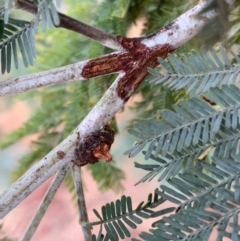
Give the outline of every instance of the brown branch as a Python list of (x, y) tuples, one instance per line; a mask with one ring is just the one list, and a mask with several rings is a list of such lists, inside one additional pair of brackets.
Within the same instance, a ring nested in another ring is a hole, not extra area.
[[(120, 45), (118, 41), (117, 36), (108, 33), (102, 30), (86, 24), (78, 20), (72, 18), (64, 14), (60, 13), (57, 14), (59, 14), (60, 24), (55, 27), (59, 27), (67, 29), (84, 35), (102, 44), (107, 47), (118, 50), (123, 50), (122, 46)], [(37, 6), (28, 0), (18, 0), (15, 5), (16, 8), (19, 9), (26, 11), (35, 15), (36, 15), (37, 11)]]
[(124, 47), (130, 50), (126, 52), (115, 53), (97, 58), (90, 60), (83, 69), (82, 74), (83, 77), (88, 79), (89, 78), (101, 75), (108, 74), (116, 72), (124, 72), (125, 75), (118, 84), (117, 93), (122, 100), (127, 101), (143, 80), (148, 73), (147, 69), (148, 67), (155, 68), (158, 64), (157, 57), (166, 58), (169, 53), (173, 52), (176, 49), (169, 44), (159, 45), (154, 48), (149, 48), (144, 45), (140, 43), (138, 39), (130, 39), (122, 37), (119, 37), (119, 41)]

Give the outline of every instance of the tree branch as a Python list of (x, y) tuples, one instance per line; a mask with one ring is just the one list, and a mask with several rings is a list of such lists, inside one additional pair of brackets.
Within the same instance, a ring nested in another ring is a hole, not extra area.
[[(139, 40), (135, 40), (123, 38), (119, 39), (123, 46), (127, 47), (129, 55), (125, 55), (122, 53), (120, 61), (127, 66), (122, 68), (125, 73), (121, 72), (117, 78), (97, 104), (85, 118), (73, 133), (55, 148), (11, 186), (11, 187), (0, 196), (0, 218), (2, 218), (9, 212), (50, 176), (65, 165), (72, 165), (71, 160), (75, 160), (74, 152), (77, 138), (79, 132), (80, 138), (80, 142), (84, 142), (86, 136), (102, 127), (123, 107), (125, 103), (143, 80), (147, 74), (147, 67), (155, 67), (157, 64), (157, 57), (160, 56), (163, 58), (169, 53), (193, 37), (199, 32), (203, 25), (216, 16), (216, 12), (212, 11), (206, 13), (197, 20), (198, 14), (206, 5), (206, 1), (203, 1), (201, 4), (183, 14), (169, 25), (147, 37)], [(100, 63), (101, 58), (98, 58), (97, 64), (94, 64), (94, 60), (88, 62), (82, 72), (86, 78), (92, 74), (96, 76), (98, 72), (103, 74), (106, 69), (108, 73), (115, 68), (108, 61), (106, 65)], [(128, 61), (132, 55), (130, 63)], [(99, 65), (102, 68), (98, 69)], [(117, 55), (115, 61), (117, 61)]]
[[(158, 44), (171, 43), (176, 49), (185, 43), (197, 34), (202, 28), (205, 25), (212, 19), (217, 16), (217, 12), (214, 10), (210, 10), (206, 12), (204, 10), (208, 5), (210, 1), (202, 1), (202, 2), (186, 12), (170, 23), (164, 27), (145, 37), (140, 38), (142, 43), (149, 47), (154, 47)], [(234, 0), (227, 0), (228, 4), (233, 4)]]
[(64, 179), (69, 169), (69, 166), (67, 165), (58, 171), (48, 190), (45, 195), (33, 219), (30, 224), (25, 233), (21, 239), (21, 241), (30, 241), (40, 223), (46, 211), (55, 195), (57, 191)]
[[(65, 15), (66, 14), (59, 13), (60, 25), (55, 27), (59, 27), (67, 29), (84, 35), (102, 44), (103, 45), (112, 49), (119, 50), (123, 50), (122, 46), (120, 45), (118, 41), (117, 36), (108, 33), (100, 29), (93, 27), (82, 22)], [(15, 7), (19, 9), (24, 10), (35, 15), (37, 12), (37, 6), (36, 6), (31, 2), (27, 0), (18, 0), (15, 5)]]
[(81, 224), (83, 233), (84, 235), (84, 240), (87, 241), (91, 241), (92, 234), (90, 229), (86, 227), (86, 224), (89, 222), (88, 217), (86, 205), (84, 195), (83, 185), (81, 173), (81, 167), (74, 165), (72, 168), (72, 172), (74, 180), (76, 193), (77, 195), (77, 200), (79, 212), (79, 223)]
[(33, 74), (12, 79), (3, 81), (0, 82), (0, 96), (3, 96), (10, 95), (27, 91), (48, 85), (64, 83), (72, 81), (81, 80), (85, 79), (82, 75), (82, 71), (84, 67), (89, 61), (81, 61), (81, 62), (54, 69)]
[[(197, 34), (204, 25), (211, 19), (215, 17), (217, 13), (214, 11), (209, 11), (199, 16), (199, 13), (206, 7), (207, 3), (205, 1), (188, 11), (166, 26), (152, 34), (146, 37), (132, 39), (118, 36), (116, 41), (127, 51), (115, 52), (95, 59), (84, 61), (74, 64), (44, 72), (1, 82), (0, 83), (0, 96), (18, 93), (21, 92), (52, 84), (57, 84), (71, 81), (87, 79), (92, 77), (114, 73), (124, 71), (126, 74), (130, 69), (132, 73), (127, 74), (126, 80), (130, 83), (129, 79), (136, 79), (138, 75), (147, 76), (147, 67), (155, 67), (158, 63), (156, 58), (160, 56), (162, 57), (176, 49)], [(28, 1), (18, 0), (17, 4), (21, 4), (28, 9), (36, 9), (36, 6)]]
[(74, 131), (71, 135), (70, 135), (28, 171), (20, 178), (16, 182), (11, 185), (11, 187), (0, 195), (0, 218), (2, 218), (30, 194), (47, 179), (56, 172), (63, 167), (67, 165), (74, 165), (71, 161), (76, 159), (75, 155), (75, 151), (78, 134), (80, 132), (80, 141), (83, 142), (86, 136), (92, 132), (101, 128), (104, 124), (108, 123), (118, 110), (121, 109), (124, 104), (124, 101), (118, 97), (116, 90), (118, 83), (124, 76), (124, 74), (120, 74), (104, 95), (96, 105), (80, 124)]
[(67, 144), (66, 141), (70, 143), (72, 141), (68, 139), (63, 141), (59, 146), (54, 149), (45, 157), (40, 162), (35, 165), (20, 178), (16, 182), (12, 184), (10, 188), (2, 193), (0, 197), (0, 218), (2, 218), (8, 213), (30, 194), (38, 187), (43, 183), (52, 175), (60, 169), (64, 167), (70, 167), (73, 163), (69, 160), (73, 160), (74, 156), (73, 152), (69, 151), (63, 159), (62, 156), (62, 152), (57, 151), (61, 145)]

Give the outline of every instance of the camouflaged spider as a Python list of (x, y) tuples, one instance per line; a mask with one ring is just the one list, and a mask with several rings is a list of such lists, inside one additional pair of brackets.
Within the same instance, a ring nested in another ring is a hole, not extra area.
[(92, 164), (96, 163), (99, 159), (103, 159), (107, 161), (108, 162), (112, 160), (112, 156), (110, 155), (109, 151), (114, 140), (114, 132), (109, 125), (105, 125), (104, 127), (99, 130), (88, 135), (82, 143), (80, 143), (80, 136), (78, 132), (78, 134), (77, 143), (76, 141), (75, 155), (76, 159), (74, 163), (79, 166), (83, 166), (89, 163)]

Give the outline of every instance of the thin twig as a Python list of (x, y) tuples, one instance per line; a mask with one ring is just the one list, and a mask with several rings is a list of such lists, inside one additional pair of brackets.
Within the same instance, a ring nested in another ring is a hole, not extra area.
[[(82, 34), (102, 44), (103, 45), (112, 49), (119, 50), (123, 50), (122, 46), (121, 45), (118, 41), (117, 36), (108, 33), (102, 30), (89, 25), (65, 15), (66, 14), (59, 13), (60, 23), (57, 27), (65, 28), (66, 29)], [(36, 6), (31, 2), (27, 0), (18, 0), (15, 5), (16, 8), (29, 12), (35, 15), (37, 12), (37, 6)]]
[(76, 166), (78, 165), (73, 165), (72, 168), (72, 173), (75, 185), (76, 195), (77, 195), (77, 199), (79, 214), (79, 223), (81, 224), (83, 233), (84, 235), (84, 241), (91, 241), (91, 236), (92, 238), (91, 230), (85, 225), (89, 222), (88, 217), (88, 216), (84, 194), (83, 185), (81, 171), (81, 167)]
[(65, 166), (57, 172), (54, 179), (49, 187), (49, 188), (44, 197), (34, 217), (27, 229), (25, 233), (21, 239), (21, 241), (30, 241), (40, 223), (52, 200), (57, 191), (65, 177), (69, 169), (69, 165), (67, 165)]
[(0, 82), (0, 96), (5, 96), (23, 92), (27, 91), (41, 87), (54, 84), (58, 84), (65, 83), (78, 80), (78, 81), (86, 79), (82, 75), (82, 71), (84, 67), (89, 61), (82, 61), (77, 63), (58, 68), (45, 71), (42, 72), (16, 78), (3, 81)]

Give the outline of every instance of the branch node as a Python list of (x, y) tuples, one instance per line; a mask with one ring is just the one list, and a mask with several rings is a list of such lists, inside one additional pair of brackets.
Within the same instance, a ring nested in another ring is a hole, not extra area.
[(134, 49), (139, 46), (140, 42), (137, 38), (129, 38), (121, 36), (117, 36), (117, 39), (118, 41), (124, 49), (129, 51)]
[(99, 159), (103, 159), (109, 162), (112, 160), (112, 156), (110, 155), (109, 151), (113, 142), (114, 142), (114, 132), (109, 125), (105, 125), (104, 127), (97, 131), (90, 134), (84, 139), (82, 143), (78, 143), (80, 142), (80, 136), (78, 132), (78, 139), (76, 145), (75, 153), (76, 157), (75, 165), (81, 166), (85, 165), (89, 163), (93, 164), (97, 162), (98, 162)]

